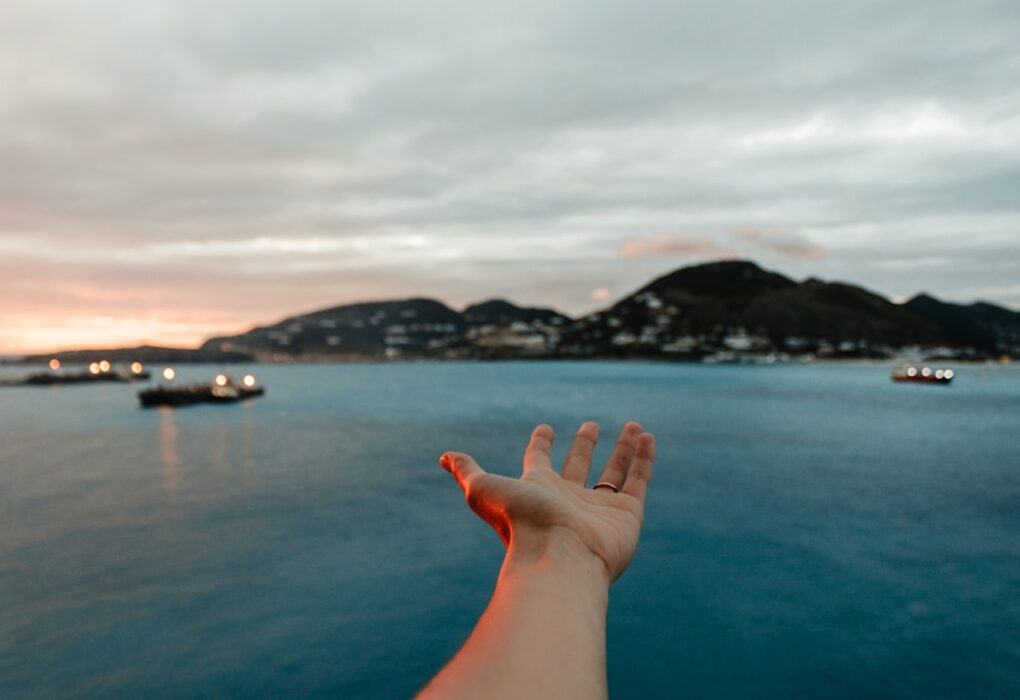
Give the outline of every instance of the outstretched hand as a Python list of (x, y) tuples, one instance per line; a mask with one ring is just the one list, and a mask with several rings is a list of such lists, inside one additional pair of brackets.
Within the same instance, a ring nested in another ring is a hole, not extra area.
[(586, 488), (599, 429), (598, 425), (589, 421), (580, 427), (559, 474), (553, 470), (550, 457), (554, 430), (545, 424), (534, 429), (524, 456), (523, 473), (516, 479), (488, 473), (468, 454), (447, 451), (439, 461), (456, 478), (471, 509), (494, 528), (508, 548), (491, 600), (463, 647), (419, 695), (431, 699), (547, 697), (592, 699), (607, 697), (605, 661), (605, 623), (610, 583), (622, 574), (634, 555), (643, 519), (643, 503), (653, 467), (655, 440), (636, 423), (627, 423), (593, 489)]
[(440, 464), (455, 476), (471, 509), (495, 529), (511, 551), (524, 558), (538, 559), (554, 549), (586, 557), (590, 555), (605, 568), (610, 582), (623, 573), (634, 555), (643, 519), (643, 506), (655, 455), (655, 440), (634, 421), (625, 426), (593, 489), (586, 488), (595, 446), (599, 436), (599, 424), (587, 422), (580, 427), (562, 467), (562, 476), (553, 470), (550, 455), (554, 433), (549, 425), (540, 425), (534, 430), (524, 455), (522, 476), (518, 479), (488, 473), (469, 455), (456, 452), (443, 453)]

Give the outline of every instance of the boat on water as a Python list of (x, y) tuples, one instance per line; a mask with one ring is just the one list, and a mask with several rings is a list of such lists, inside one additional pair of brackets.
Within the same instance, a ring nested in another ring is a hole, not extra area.
[(919, 369), (911, 365), (905, 369), (897, 370), (892, 373), (891, 379), (895, 382), (949, 385), (952, 381), (954, 374), (953, 369), (946, 369), (938, 368), (933, 370), (929, 367), (923, 367)]
[(164, 406), (171, 407), (179, 407), (203, 403), (228, 404), (264, 395), (265, 388), (257, 384), (253, 375), (248, 374), (239, 382), (234, 382), (225, 374), (218, 375), (212, 383), (194, 383), (176, 386), (170, 384), (176, 373), (170, 368), (163, 371), (163, 376), (167, 383), (141, 391), (137, 394), (143, 408)]
[(42, 386), (67, 385), (110, 382), (128, 382), (149, 380), (151, 375), (140, 362), (133, 362), (128, 368), (121, 368), (115, 367), (107, 360), (92, 363), (83, 371), (62, 371), (59, 360), (54, 359), (49, 362), (50, 372), (37, 372), (22, 378), (6, 381), (5, 384), (15, 386)]

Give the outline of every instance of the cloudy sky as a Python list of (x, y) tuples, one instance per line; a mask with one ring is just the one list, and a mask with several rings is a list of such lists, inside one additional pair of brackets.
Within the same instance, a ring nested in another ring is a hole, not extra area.
[(496, 295), (575, 313), (591, 310), (678, 266), (727, 257), (749, 258), (793, 276), (856, 281), (898, 300), (923, 289), (962, 303), (981, 298), (1020, 309), (1020, 6), (1015, 2), (919, 0), (896, 2), (661, 2), (580, 0), (491, 2), (147, 1), (3, 0), (0, 17), (0, 352), (147, 342), (182, 344), (317, 307), (358, 300), (429, 294), (456, 306)]

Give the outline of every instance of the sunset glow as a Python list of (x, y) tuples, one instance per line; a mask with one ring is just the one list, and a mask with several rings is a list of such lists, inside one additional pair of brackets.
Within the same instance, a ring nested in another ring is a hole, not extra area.
[[(35, 314), (32, 309), (37, 308), (34, 304), (20, 309), (5, 305), (0, 311), (0, 324), (6, 323), (6, 332), (0, 335), (0, 354), (88, 348), (132, 347), (144, 344), (162, 345), (174, 347), (193, 347), (213, 334), (242, 332), (251, 326), (253, 322), (239, 318), (226, 318), (223, 312), (198, 309), (191, 312), (177, 311), (168, 312), (167, 318), (157, 318), (158, 310), (150, 317), (117, 316), (115, 310), (109, 310), (100, 315), (86, 314), (78, 315), (69, 308), (65, 315), (54, 308), (40, 310)], [(0, 289), (6, 283), (0, 280)]]

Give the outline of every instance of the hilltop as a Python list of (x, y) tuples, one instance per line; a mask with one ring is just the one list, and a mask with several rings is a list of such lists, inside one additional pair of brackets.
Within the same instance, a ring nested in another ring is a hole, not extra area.
[(700, 357), (726, 351), (771, 351), (852, 356), (881, 356), (908, 345), (935, 346), (948, 342), (951, 334), (931, 320), (865, 289), (848, 284), (809, 279), (799, 283), (746, 261), (727, 261), (680, 269), (657, 279), (603, 311), (582, 318), (573, 326), (563, 339), (572, 353), (599, 355), (656, 355), (662, 353)]

